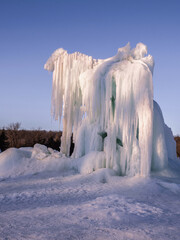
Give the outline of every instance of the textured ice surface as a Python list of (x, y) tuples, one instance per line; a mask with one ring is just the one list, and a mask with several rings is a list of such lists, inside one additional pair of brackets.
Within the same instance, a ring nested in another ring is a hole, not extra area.
[[(4, 179), (0, 183), (0, 239), (17, 240), (56, 240), (74, 239), (93, 240), (148, 240), (152, 239), (169, 240), (179, 240), (180, 232), (180, 177), (154, 177), (147, 178), (135, 177), (125, 177), (113, 176), (113, 170), (107, 169), (100, 169), (90, 174), (82, 175), (78, 174), (74, 175), (70, 174), (66, 176), (66, 171), (61, 172), (44, 172), (23, 176), (18, 176), (14, 178)], [(46, 164), (45, 159), (36, 161), (39, 165)], [(54, 162), (53, 158), (48, 160)], [(57, 161), (55, 166), (58, 167)]]
[(98, 60), (83, 54), (76, 52), (72, 54), (68, 54), (65, 50), (59, 49), (54, 52), (45, 65), (45, 69), (53, 72), (52, 109), (52, 113), (55, 119), (63, 120), (63, 134), (61, 140), (61, 153), (69, 156), (71, 134), (73, 133), (73, 139), (75, 146), (73, 157), (78, 158), (85, 156), (89, 160), (88, 153), (98, 151), (103, 153), (105, 161), (101, 161), (102, 165), (98, 164), (98, 168), (110, 168), (116, 171), (120, 175), (136, 176), (134, 175), (148, 176), (151, 170), (161, 170), (167, 167), (168, 157), (175, 158), (174, 140), (171, 131), (165, 126), (163, 117), (159, 106), (153, 100), (153, 85), (152, 78), (154, 63), (152, 56), (147, 55), (147, 48), (143, 43), (138, 43), (134, 49), (131, 49), (129, 44), (122, 48), (118, 49), (118, 53), (113, 57), (104, 60), (98, 59)]

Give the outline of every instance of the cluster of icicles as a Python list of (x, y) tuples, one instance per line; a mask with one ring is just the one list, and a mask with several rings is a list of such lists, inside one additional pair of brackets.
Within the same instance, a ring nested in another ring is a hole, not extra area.
[(167, 166), (168, 158), (175, 158), (175, 146), (171, 130), (165, 125), (161, 111), (157, 103), (153, 101), (153, 87), (152, 76), (154, 64), (152, 56), (147, 56), (147, 48), (144, 44), (140, 43), (132, 50), (129, 44), (122, 48), (118, 49), (118, 53), (113, 57), (103, 60), (99, 59), (97, 60), (84, 54), (77, 52), (70, 54), (61, 48), (54, 52), (45, 65), (45, 69), (53, 72), (52, 107), (52, 114), (55, 119), (63, 122), (63, 132), (61, 140), (61, 152), (69, 157), (71, 137), (73, 131), (73, 140), (75, 144), (75, 148), (73, 154), (73, 158), (80, 158), (92, 152), (96, 152), (97, 160), (100, 159), (101, 167), (110, 168), (114, 170), (120, 175), (125, 175), (132, 176), (137, 175), (148, 176), (151, 170), (161, 170)]

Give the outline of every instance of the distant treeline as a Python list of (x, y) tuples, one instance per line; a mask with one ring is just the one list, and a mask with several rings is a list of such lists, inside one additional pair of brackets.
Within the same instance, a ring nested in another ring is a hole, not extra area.
[(59, 150), (60, 146), (60, 140), (62, 133), (60, 132), (47, 131), (37, 130), (9, 130), (4, 129), (0, 130), (0, 148), (2, 152), (8, 148), (13, 147), (17, 148), (24, 147), (32, 147), (37, 143), (39, 143), (45, 145), (54, 149)]

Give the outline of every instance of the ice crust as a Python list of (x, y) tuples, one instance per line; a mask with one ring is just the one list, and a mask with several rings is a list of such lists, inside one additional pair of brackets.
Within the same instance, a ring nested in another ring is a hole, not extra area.
[[(56, 120), (63, 121), (63, 134), (61, 140), (61, 153), (69, 157), (70, 143), (71, 136), (73, 131), (73, 140), (75, 144), (75, 148), (72, 156), (75, 158), (89, 158), (91, 151), (94, 155), (103, 156), (104, 161), (98, 161), (98, 168), (110, 168), (116, 171), (117, 174), (121, 175), (136, 176), (134, 175), (148, 176), (151, 170), (161, 170), (167, 167), (168, 163), (168, 158), (176, 158), (175, 153), (175, 144), (171, 130), (165, 125), (161, 110), (157, 103), (153, 101), (153, 85), (152, 78), (154, 63), (152, 56), (147, 55), (147, 47), (142, 43), (138, 43), (134, 49), (130, 48), (129, 42), (125, 47), (118, 49), (118, 53), (113, 57), (104, 60), (100, 59), (94, 59), (84, 54), (77, 52), (70, 54), (61, 48), (54, 52), (45, 65), (45, 69), (53, 72), (52, 107), (51, 111), (53, 116)], [(94, 154), (98, 151), (100, 154)]]

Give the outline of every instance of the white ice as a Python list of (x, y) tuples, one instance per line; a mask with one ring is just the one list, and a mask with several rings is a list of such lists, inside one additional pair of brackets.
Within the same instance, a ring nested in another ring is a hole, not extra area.
[(168, 161), (168, 157), (176, 159), (175, 144), (171, 130), (165, 126), (163, 117), (160, 108), (156, 102), (153, 102), (153, 83), (152, 78), (154, 63), (152, 56), (147, 55), (147, 48), (143, 43), (138, 43), (134, 49), (131, 49), (129, 44), (122, 48), (118, 49), (118, 53), (113, 57), (104, 60), (100, 59), (94, 59), (86, 55), (76, 52), (72, 54), (68, 54), (65, 50), (59, 49), (54, 52), (45, 65), (45, 69), (53, 72), (52, 109), (52, 113), (55, 119), (63, 120), (63, 134), (61, 140), (61, 153), (69, 156), (71, 136), (73, 131), (73, 139), (75, 146), (73, 157), (78, 158), (82, 157), (89, 158), (88, 154), (92, 152), (101, 152), (105, 160), (98, 168), (109, 168), (115, 170), (119, 175), (136, 176), (134, 175), (148, 176), (151, 170), (158, 171), (167, 167)]

